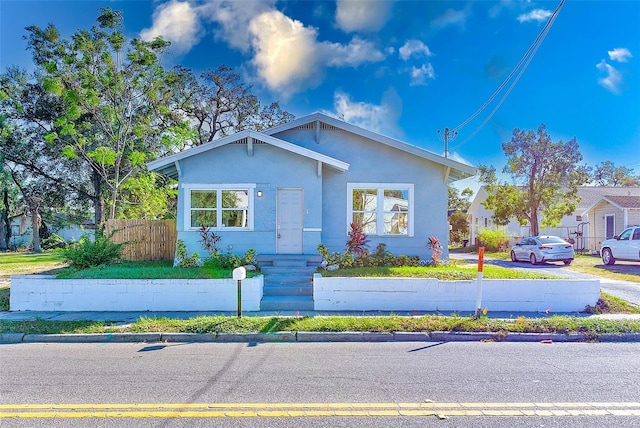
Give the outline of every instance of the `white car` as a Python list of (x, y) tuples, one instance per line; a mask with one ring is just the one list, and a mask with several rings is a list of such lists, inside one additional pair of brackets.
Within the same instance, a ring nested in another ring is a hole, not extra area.
[(635, 261), (640, 261), (640, 226), (633, 226), (625, 229), (622, 233), (602, 242), (600, 252), (604, 265), (613, 265), (616, 260)]
[(520, 261), (528, 261), (533, 265), (550, 261), (561, 261), (566, 265), (570, 265), (574, 257), (574, 249), (572, 244), (557, 236), (537, 236), (523, 239), (511, 248), (510, 256), (513, 262)]

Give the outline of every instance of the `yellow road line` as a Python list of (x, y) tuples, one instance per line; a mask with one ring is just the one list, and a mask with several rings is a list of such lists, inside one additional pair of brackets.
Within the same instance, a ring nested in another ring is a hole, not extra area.
[(350, 417), (394, 417), (435, 416), (439, 417), (456, 416), (508, 416), (512, 417), (529, 416), (602, 416), (606, 415), (621, 416), (640, 416), (640, 402), (519, 403), (438, 403), (427, 402), (423, 403), (179, 403), (158, 403), (136, 404), (132, 403), (62, 404), (0, 404), (0, 418), (69, 418), (211, 418), (270, 418), (331, 417), (335, 416)]

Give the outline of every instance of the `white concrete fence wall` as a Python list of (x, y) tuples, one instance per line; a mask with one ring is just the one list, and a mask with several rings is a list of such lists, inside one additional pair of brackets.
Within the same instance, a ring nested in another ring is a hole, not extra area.
[[(237, 311), (237, 281), (230, 279), (193, 279), (183, 280), (159, 279), (61, 279), (48, 275), (13, 275), (11, 278), (10, 311)], [(263, 292), (263, 275), (242, 280), (242, 311), (259, 311)]]
[[(475, 302), (477, 281), (440, 281), (436, 279), (396, 278), (361, 278), (323, 277), (319, 274), (314, 274), (313, 289), (315, 310), (335, 311), (344, 310), (371, 311), (376, 310), (397, 311), (476, 311)], [(587, 305), (595, 306), (600, 296), (600, 280), (491, 280), (483, 279), (482, 284), (482, 294), (481, 307), (490, 311), (563, 312), (574, 312), (583, 311)]]

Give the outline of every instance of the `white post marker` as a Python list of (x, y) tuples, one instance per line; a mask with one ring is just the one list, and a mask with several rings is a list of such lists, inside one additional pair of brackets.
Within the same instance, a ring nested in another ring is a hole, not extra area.
[(242, 280), (246, 278), (246, 269), (243, 267), (238, 267), (233, 270), (232, 275), (233, 280), (237, 280), (237, 315), (239, 319), (242, 315), (241, 298), (241, 284)]
[(484, 248), (482, 245), (478, 250), (478, 273), (477, 277), (476, 298), (475, 306), (476, 308), (476, 312), (475, 316), (478, 317), (481, 315), (482, 311), (481, 306), (482, 286), (483, 270), (484, 252)]

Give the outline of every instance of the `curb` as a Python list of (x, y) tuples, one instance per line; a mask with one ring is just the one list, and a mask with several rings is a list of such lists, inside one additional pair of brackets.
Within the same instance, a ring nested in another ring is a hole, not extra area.
[(188, 333), (107, 333), (85, 334), (44, 334), (0, 333), (0, 344), (41, 343), (149, 343), (153, 342), (180, 343), (265, 343), (359, 342), (361, 343), (386, 342), (516, 342), (524, 343), (529, 342), (561, 343), (572, 342), (640, 342), (640, 333), (608, 334), (595, 335), (587, 334), (512, 333), (498, 332), (397, 332), (393, 333), (365, 332), (275, 332), (271, 333), (230, 333), (210, 334)]

